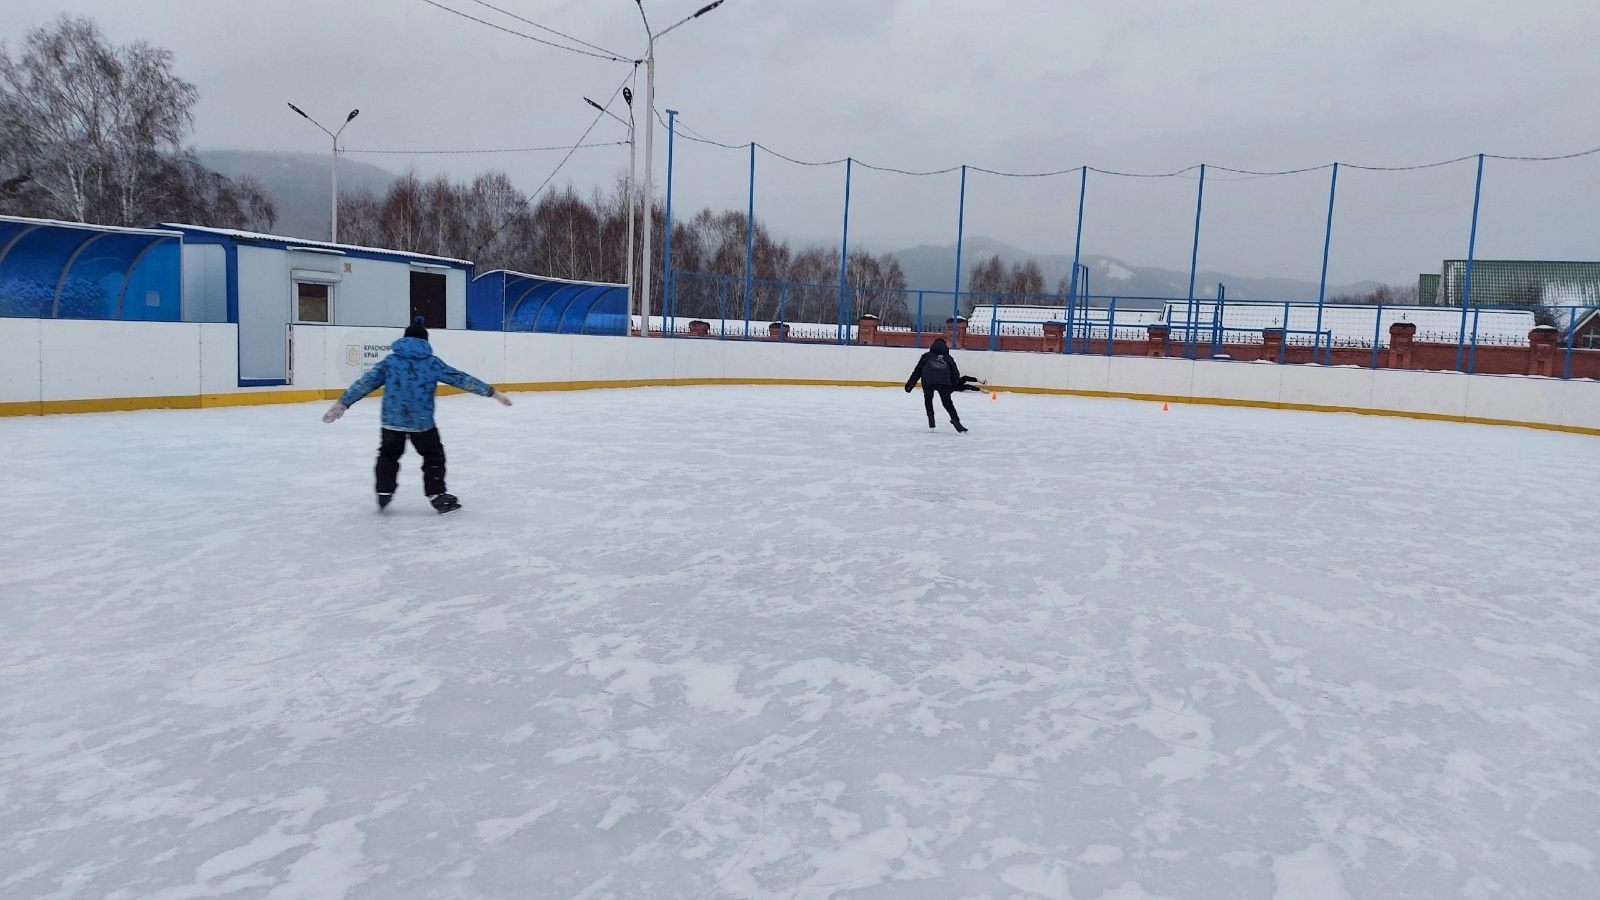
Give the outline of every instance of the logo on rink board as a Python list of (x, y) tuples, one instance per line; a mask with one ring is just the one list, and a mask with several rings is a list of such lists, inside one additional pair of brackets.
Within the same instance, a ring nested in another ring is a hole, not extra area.
[(331, 360), (338, 372), (338, 377), (347, 383), (353, 381), (371, 369), (392, 351), (389, 342), (372, 342), (372, 336), (358, 332), (346, 332), (341, 339), (329, 348), (342, 347), (342, 353), (335, 350)]
[(369, 370), (390, 352), (390, 347), (386, 345), (374, 344), (347, 344), (345, 348), (345, 364), (350, 367), (359, 368), (363, 372)]

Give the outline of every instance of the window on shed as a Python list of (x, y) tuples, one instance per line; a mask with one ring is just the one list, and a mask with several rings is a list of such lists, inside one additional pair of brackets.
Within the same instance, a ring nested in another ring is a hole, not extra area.
[(328, 284), (296, 282), (296, 322), (326, 324), (331, 323), (331, 290)]

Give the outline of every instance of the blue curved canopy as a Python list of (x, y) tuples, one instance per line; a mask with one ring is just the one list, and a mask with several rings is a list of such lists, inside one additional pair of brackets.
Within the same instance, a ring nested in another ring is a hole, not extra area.
[(475, 330), (576, 334), (625, 335), (628, 324), (629, 294), (626, 285), (600, 284), (560, 280), (496, 269), (478, 276), (468, 286), (468, 328)]
[(13, 317), (177, 321), (181, 320), (181, 236), (171, 232), (97, 227), (30, 219), (0, 218), (0, 316)]

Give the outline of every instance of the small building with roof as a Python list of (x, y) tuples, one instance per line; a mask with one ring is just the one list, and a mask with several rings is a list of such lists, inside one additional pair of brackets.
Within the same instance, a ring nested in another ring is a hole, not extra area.
[[(1471, 262), (1471, 295), (1467, 305), (1493, 307), (1600, 307), (1600, 262), (1583, 261), (1511, 260), (1478, 259)], [(1419, 302), (1424, 305), (1461, 306), (1467, 283), (1468, 260), (1445, 260), (1437, 277), (1425, 276), (1419, 280)]]
[(382, 249), (296, 239), (283, 236), (170, 223), (163, 228), (182, 235), (183, 321), (232, 322), (239, 326), (239, 383), (244, 386), (288, 384), (290, 376), (290, 324), (403, 327), (420, 315), (429, 329), (467, 327), (466, 294), (473, 264), (463, 260)]

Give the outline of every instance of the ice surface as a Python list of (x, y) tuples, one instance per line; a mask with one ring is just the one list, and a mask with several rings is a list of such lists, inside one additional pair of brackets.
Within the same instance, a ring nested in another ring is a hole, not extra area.
[(409, 455), (397, 504), (379, 516), (369, 495), (378, 403), (362, 403), (334, 427), (319, 423), (323, 405), (0, 419), (0, 897), (146, 898), (1173, 898), (1584, 898), (1600, 896), (1600, 591), (1594, 573), (1600, 506), (1595, 438), (1442, 423), (1053, 397), (961, 397), (972, 435), (923, 428), (919, 396), (860, 389), (701, 388), (521, 395), (509, 411), (468, 396), (442, 399), (440, 417), (462, 513), (439, 518), (427, 508)]

